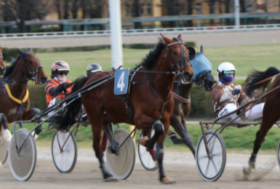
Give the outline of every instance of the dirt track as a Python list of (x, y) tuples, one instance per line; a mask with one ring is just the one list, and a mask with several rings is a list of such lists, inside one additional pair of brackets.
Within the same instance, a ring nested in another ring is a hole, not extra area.
[[(236, 46), (252, 45), (256, 45), (276, 43), (280, 44), (280, 39), (279, 30), (273, 30), (269, 31), (261, 31), (239, 32), (208, 33), (184, 34), (182, 36), (185, 41), (195, 41), (198, 46), (203, 45), (206, 47)], [(66, 47), (80, 46), (109, 45), (111, 41), (110, 42), (110, 37), (74, 37), (70, 38), (58, 38), (36, 39), (31, 39), (1, 40), (0, 45), (7, 48), (24, 48), (28, 47), (35, 48)], [(122, 39), (123, 44), (142, 43), (156, 43), (159, 37), (158, 33), (153, 35), (135, 36), (123, 36)], [(175, 37), (179, 34), (170, 35), (169, 33), (168, 37)]]
[[(39, 189), (62, 188), (68, 189), (77, 188), (81, 189), (94, 188), (100, 188), (104, 189), (108, 188), (120, 189), (153, 188), (157, 189), (168, 188), (194, 188), (198, 189), (205, 188), (230, 188), (234, 189), (249, 188), (279, 188), (280, 182), (280, 171), (276, 168), (258, 182), (252, 181), (241, 181), (242, 170), (242, 164), (247, 162), (249, 155), (239, 155), (229, 154), (227, 159), (228, 164), (225, 169), (224, 173), (218, 181), (213, 183), (203, 181), (199, 175), (190, 153), (184, 153), (173, 151), (168, 151), (166, 154), (166, 160), (165, 167), (166, 173), (177, 181), (175, 185), (164, 186), (158, 182), (158, 172), (148, 172), (144, 170), (138, 161), (136, 161), (136, 165), (130, 177), (126, 180), (122, 180), (116, 183), (107, 183), (103, 182), (97, 162), (93, 156), (93, 153), (91, 149), (79, 149), (78, 161), (74, 170), (71, 174), (62, 174), (57, 171), (53, 164), (48, 152), (50, 148), (38, 148), (38, 159), (35, 171), (31, 179), (26, 182), (19, 182), (14, 179), (10, 172), (8, 164), (5, 164), (4, 167), (0, 168), (0, 189)], [(261, 164), (276, 156), (263, 155), (258, 159)]]

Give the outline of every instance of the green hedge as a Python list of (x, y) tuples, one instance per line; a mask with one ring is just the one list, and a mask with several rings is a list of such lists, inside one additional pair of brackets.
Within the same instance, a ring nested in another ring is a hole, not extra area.
[(29, 82), (28, 85), (29, 95), (31, 104), (30, 105), (31, 108), (39, 108), (40, 110), (44, 110), (46, 107), (47, 109), (46, 102), (44, 87), (46, 86), (42, 85), (35, 85), (34, 82)]
[[(211, 92), (206, 92), (202, 87), (195, 85), (194, 84), (191, 93), (191, 111), (188, 117), (192, 117), (199, 118), (203, 117), (204, 118), (212, 118), (216, 115), (214, 115), (213, 105), (211, 97)], [(30, 92), (31, 106), (29, 107), (33, 108), (35, 107), (42, 110), (46, 108), (46, 103), (45, 96), (44, 85), (35, 85), (34, 82), (29, 82), (28, 84), (29, 94)]]

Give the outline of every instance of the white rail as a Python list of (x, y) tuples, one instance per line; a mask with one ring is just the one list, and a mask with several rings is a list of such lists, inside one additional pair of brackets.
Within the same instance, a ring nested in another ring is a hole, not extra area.
[[(152, 35), (156, 34), (157, 35), (160, 33), (164, 34), (185, 33), (204, 33), (227, 32), (251, 31), (277, 30), (280, 30), (280, 24), (268, 24), (264, 25), (240, 25), (238, 29), (234, 26), (217, 26), (195, 27), (173, 28), (163, 28), (141, 29), (132, 29), (122, 30), (122, 36), (139, 35)], [(78, 31), (56, 32), (33, 33), (16, 33), (4, 34), (0, 34), (0, 39), (25, 39), (48, 38), (53, 38), (76, 37), (93, 37), (110, 36), (110, 30), (95, 30), (93, 31)]]

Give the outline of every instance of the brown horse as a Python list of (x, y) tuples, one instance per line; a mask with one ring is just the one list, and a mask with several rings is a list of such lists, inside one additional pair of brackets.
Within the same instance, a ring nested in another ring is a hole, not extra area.
[[(249, 167), (246, 169), (244, 169), (244, 174), (250, 174), (251, 169), (255, 167), (255, 163), (257, 155), (262, 143), (263, 143), (266, 135), (270, 128), (279, 120), (280, 116), (280, 110), (279, 112), (280, 102), (279, 98), (280, 96), (280, 91), (278, 88), (277, 90), (268, 95), (265, 99), (265, 103), (263, 111), (263, 116), (261, 125), (259, 130), (256, 135), (256, 139), (255, 139), (253, 151), (249, 160)], [(249, 97), (253, 97), (254, 91), (256, 89), (262, 87), (263, 91), (264, 91), (270, 80), (267, 81), (260, 84), (254, 85), (255, 84), (270, 77), (280, 73), (278, 69), (274, 67), (270, 67), (265, 71), (263, 72), (255, 70), (254, 72), (247, 77), (246, 82), (246, 86), (249, 87), (245, 92)], [(280, 80), (280, 76), (278, 75), (274, 80), (271, 85), (268, 91), (268, 92), (279, 86)]]
[[(34, 108), (30, 110), (29, 108), (30, 104), (30, 100), (28, 96), (27, 84), (29, 80), (34, 80), (36, 84), (46, 83), (47, 77), (41, 65), (39, 60), (31, 50), (25, 51), (18, 49), (20, 56), (16, 60), (11, 63), (11, 65), (6, 67), (6, 72), (4, 76), (0, 81), (0, 113), (5, 115), (3, 119), (7, 118), (7, 122), (10, 123), (14, 122), (16, 120), (29, 120), (36, 114), (40, 112), (38, 109)], [(6, 131), (8, 128), (6, 124), (2, 125)], [(36, 130), (36, 134), (40, 133), (40, 128)], [(2, 127), (0, 124), (0, 128)]]
[[(180, 73), (186, 82), (191, 82), (193, 75), (193, 71), (189, 61), (189, 50), (186, 48), (180, 35), (179, 36), (180, 42), (175, 41), (163, 36), (162, 39), (143, 61), (133, 72), (135, 74), (131, 86), (128, 102), (133, 113), (132, 117), (128, 116), (125, 104), (122, 98), (116, 98), (113, 91), (114, 85), (114, 80), (109, 81), (86, 93), (82, 94), (81, 98), (67, 107), (60, 125), (59, 129), (68, 129), (75, 121), (75, 117), (78, 113), (82, 103), (86, 111), (88, 119), (92, 127), (93, 137), (94, 141), (93, 146), (96, 157), (98, 158), (104, 179), (109, 180), (115, 180), (106, 170), (103, 160), (103, 154), (101, 144), (101, 138), (102, 128), (110, 140), (112, 152), (116, 154), (115, 147), (119, 144), (115, 144), (110, 139), (110, 133), (106, 132), (106, 127), (102, 126), (111, 123), (123, 123), (134, 124), (137, 129), (150, 129), (153, 127), (155, 131), (154, 137), (148, 140), (144, 139), (139, 142), (152, 149), (155, 143), (157, 143), (157, 159), (159, 166), (159, 180), (163, 183), (174, 183), (174, 180), (164, 175), (163, 166), (163, 142), (169, 128), (170, 120), (174, 107), (174, 102), (172, 94), (172, 90), (175, 77), (175, 73)], [(116, 72), (102, 72), (90, 77), (83, 78), (74, 82), (73, 92), (99, 79), (109, 75), (114, 75)], [(106, 110), (106, 114), (102, 113)]]

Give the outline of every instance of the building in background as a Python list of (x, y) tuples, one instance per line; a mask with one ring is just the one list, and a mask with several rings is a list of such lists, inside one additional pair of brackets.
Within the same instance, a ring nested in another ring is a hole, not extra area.
[[(122, 25), (123, 29), (142, 29), (168, 27), (195, 27), (206, 26), (208, 27), (226, 25), (234, 25), (234, 0), (121, 0), (121, 9)], [(109, 9), (108, 0), (29, 0), (36, 2), (48, 2), (48, 7), (43, 9), (47, 14), (43, 17), (32, 19), (34, 21), (27, 21), (24, 32), (64, 31), (70, 31), (105, 30), (109, 29)], [(279, 19), (280, 15), (280, 0), (240, 0), (240, 13), (245, 13), (241, 19), (241, 24), (255, 24), (280, 23)], [(10, 0), (0, 0), (0, 31), (3, 33), (18, 32), (17, 25), (15, 25), (14, 18), (9, 10), (9, 7), (3, 10), (4, 5)], [(5, 17), (5, 12), (11, 15)], [(257, 12), (260, 15), (250, 15)], [(277, 12), (274, 14), (266, 14), (271, 12)]]

